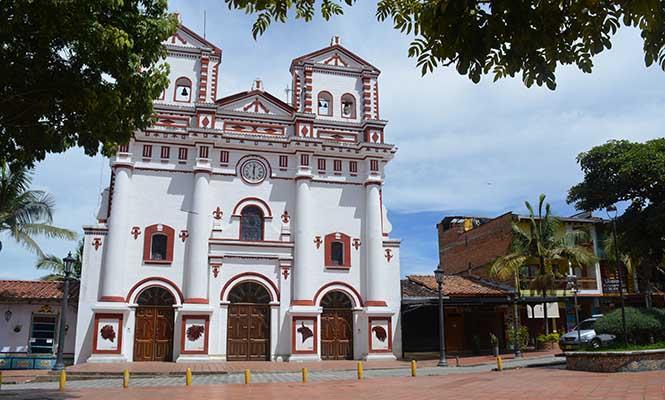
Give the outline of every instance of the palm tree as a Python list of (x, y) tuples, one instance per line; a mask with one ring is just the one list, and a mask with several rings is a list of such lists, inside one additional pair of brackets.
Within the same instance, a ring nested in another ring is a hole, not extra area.
[[(518, 294), (520, 289), (519, 280), (520, 269), (536, 259), (540, 270), (530, 283), (530, 289), (540, 291), (544, 301), (549, 291), (553, 291), (557, 280), (564, 276), (558, 268), (567, 261), (571, 266), (578, 267), (593, 265), (596, 259), (592, 251), (586, 247), (579, 244), (587, 238), (586, 232), (579, 230), (566, 230), (558, 219), (551, 215), (551, 208), (549, 203), (545, 204), (545, 195), (541, 194), (539, 199), (538, 214), (536, 215), (529, 201), (524, 201), (529, 213), (528, 230), (513, 221), (512, 228), (513, 235), (509, 253), (496, 259), (491, 265), (490, 276), (503, 281), (514, 279)], [(547, 308), (544, 303), (545, 335), (549, 334)]]
[[(45, 255), (33, 237), (37, 235), (42, 235), (48, 238), (60, 238), (70, 240), (76, 239), (76, 234), (69, 230), (51, 225), (54, 207), (54, 201), (50, 194), (43, 191), (29, 189), (32, 179), (30, 171), (24, 167), (12, 168), (3, 163), (0, 167), (0, 233), (7, 232), (15, 241), (41, 256)], [(3, 245), (0, 241), (0, 250)]]
[[(42, 280), (52, 281), (59, 280), (63, 280), (65, 276), (65, 267), (62, 258), (52, 255), (44, 255), (40, 257), (35, 266), (38, 269), (46, 269), (54, 272), (39, 279)], [(73, 263), (70, 278), (77, 280), (80, 280), (82, 267), (82, 263), (84, 243), (83, 238), (78, 243), (75, 253), (73, 257), (75, 261)]]

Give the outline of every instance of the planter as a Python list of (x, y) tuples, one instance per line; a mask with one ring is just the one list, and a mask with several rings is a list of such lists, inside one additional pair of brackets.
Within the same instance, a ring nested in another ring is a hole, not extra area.
[(658, 370), (665, 370), (665, 349), (657, 350), (625, 351), (589, 352), (565, 352), (566, 358), (567, 369), (572, 370), (598, 372), (632, 372)]

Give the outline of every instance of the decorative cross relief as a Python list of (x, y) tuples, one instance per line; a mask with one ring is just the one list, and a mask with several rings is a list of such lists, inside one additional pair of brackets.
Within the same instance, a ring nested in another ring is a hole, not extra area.
[(136, 226), (134, 226), (131, 231), (131, 233), (133, 236), (135, 240), (136, 240), (141, 233), (141, 231), (140, 227)]
[(357, 251), (361, 245), (361, 240), (357, 238), (354, 238), (353, 241), (352, 245)]
[(289, 273), (290, 273), (289, 268), (285, 267), (283, 267), (282, 270), (282, 274), (285, 280), (288, 279)]
[(218, 265), (214, 265), (212, 268), (212, 270), (214, 278), (217, 278), (219, 274), (220, 270), (220, 266)]
[(179, 237), (182, 241), (183, 243), (189, 237), (188, 230), (181, 230), (179, 234)]
[(97, 251), (102, 244), (102, 239), (97, 237), (98, 238), (94, 238), (92, 242), (92, 245)]
[(390, 262), (392, 258), (394, 258), (393, 254), (391, 249), (385, 249), (385, 257), (388, 262)]
[(321, 236), (317, 236), (319, 235), (315, 236), (314, 243), (316, 244), (316, 248), (319, 249), (322, 243)]
[(221, 207), (217, 207), (212, 213), (213, 217), (217, 220), (219, 220), (222, 218), (223, 214), (223, 213), (220, 208)]
[(287, 223), (289, 223), (290, 219), (290, 214), (289, 216), (288, 211), (285, 210), (283, 214), (281, 216), (282, 222), (286, 224)]

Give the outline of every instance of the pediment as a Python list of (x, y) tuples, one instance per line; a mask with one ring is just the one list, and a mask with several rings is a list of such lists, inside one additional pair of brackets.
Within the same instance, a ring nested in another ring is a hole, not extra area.
[(332, 66), (342, 68), (347, 68), (356, 70), (361, 69), (369, 69), (377, 73), (380, 73), (378, 69), (346, 48), (338, 44), (333, 44), (333, 45), (309, 54), (297, 58), (293, 60), (292, 65), (303, 64), (305, 63)]
[(291, 116), (294, 111), (291, 106), (266, 92), (259, 90), (254, 90), (246, 92), (240, 93), (222, 98), (216, 102), (221, 112), (227, 111), (238, 113), (249, 113), (270, 116)]
[(207, 48), (211, 49), (217, 53), (221, 53), (221, 50), (216, 45), (197, 34), (193, 31), (185, 26), (180, 24), (177, 28), (175, 33), (162, 44), (193, 49), (200, 49)]

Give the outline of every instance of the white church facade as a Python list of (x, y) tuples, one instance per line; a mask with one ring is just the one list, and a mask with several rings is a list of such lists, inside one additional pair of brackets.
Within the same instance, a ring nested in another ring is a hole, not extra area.
[(155, 122), (150, 128), (140, 131), (109, 161), (113, 173), (95, 224), (84, 227), (85, 245), (75, 347), (75, 362), (154, 361), (392, 359), (401, 353), (400, 328), (400, 241), (392, 238), (382, 197), (385, 165), (395, 156), (396, 147), (384, 141), (385, 120), (380, 119), (378, 69), (343, 47), (335, 37), (329, 46), (291, 61), (293, 96), (286, 102), (266, 92), (260, 80), (254, 82), (251, 90), (219, 98), (222, 50), (182, 25), (166, 43), (171, 85), (155, 103)]

